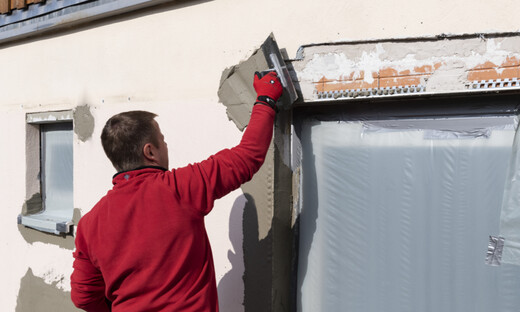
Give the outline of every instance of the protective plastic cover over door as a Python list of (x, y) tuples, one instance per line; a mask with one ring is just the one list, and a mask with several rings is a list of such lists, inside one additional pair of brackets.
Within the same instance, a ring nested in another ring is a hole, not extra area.
[(485, 258), (490, 234), (499, 232), (500, 214), (505, 183), (510, 160), (517, 119), (509, 117), (374, 121), (329, 121), (307, 120), (302, 129), (302, 205), (300, 215), (300, 234), (298, 276), (298, 311), (394, 312), (443, 311), (469, 312), (518, 311), (520, 304), (520, 266), (506, 264), (496, 267), (485, 265)]

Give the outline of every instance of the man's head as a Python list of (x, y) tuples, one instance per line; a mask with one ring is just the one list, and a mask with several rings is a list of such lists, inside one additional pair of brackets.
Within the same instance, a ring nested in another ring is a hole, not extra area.
[(103, 129), (101, 137), (103, 147), (105, 152), (117, 171), (122, 171), (131, 170), (141, 166), (145, 166), (149, 165), (160, 166), (168, 169), (168, 149), (163, 136), (157, 123), (154, 119), (157, 115), (146, 111), (130, 111), (115, 115), (108, 120)]

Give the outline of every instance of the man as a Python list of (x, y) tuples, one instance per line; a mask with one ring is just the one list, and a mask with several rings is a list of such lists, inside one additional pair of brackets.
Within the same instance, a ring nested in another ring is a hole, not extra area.
[(71, 277), (72, 299), (76, 306), (87, 311), (218, 311), (217, 290), (212, 255), (204, 224), (204, 216), (211, 211), (215, 199), (222, 197), (252, 178), (263, 162), (272, 137), (275, 104), (282, 92), (282, 87), (275, 73), (271, 72), (263, 77), (255, 75), (254, 86), (258, 96), (252, 111), (250, 121), (239, 145), (231, 149), (225, 149), (201, 162), (181, 168), (168, 171), (168, 149), (153, 113), (140, 111), (126, 112), (114, 116), (107, 121), (101, 136), (103, 148), (118, 172), (113, 179), (114, 187), (80, 221), (77, 228), (74, 257), (74, 271)]

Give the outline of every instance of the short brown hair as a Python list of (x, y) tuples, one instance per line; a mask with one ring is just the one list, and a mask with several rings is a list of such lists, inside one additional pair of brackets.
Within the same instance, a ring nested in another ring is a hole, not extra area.
[(106, 122), (101, 135), (101, 139), (104, 151), (117, 171), (124, 171), (131, 170), (144, 165), (143, 148), (146, 143), (151, 143), (158, 148), (157, 130), (153, 123), (154, 118), (158, 115), (145, 111), (128, 111), (113, 116)]

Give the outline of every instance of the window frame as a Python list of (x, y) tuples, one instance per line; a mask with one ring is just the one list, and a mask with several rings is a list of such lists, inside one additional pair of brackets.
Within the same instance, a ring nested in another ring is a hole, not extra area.
[[(72, 233), (72, 227), (74, 223), (72, 219), (74, 206), (70, 207), (71, 213), (69, 218), (63, 218), (54, 216), (51, 209), (46, 209), (44, 201), (45, 196), (42, 173), (43, 171), (42, 146), (43, 142), (42, 135), (42, 125), (64, 123), (70, 123), (72, 127), (71, 130), (73, 132), (74, 126), (72, 109), (62, 111), (54, 111), (30, 113), (26, 113), (26, 196), (27, 200), (25, 204), (22, 212), (18, 217), (18, 224), (37, 230), (58, 235), (66, 235)], [(72, 157), (74, 158), (73, 136), (70, 143), (72, 146)], [(72, 166), (72, 180), (73, 178), (73, 172), (74, 166)]]
[(331, 102), (322, 101), (296, 107), (292, 111), (290, 140), (291, 152), (291, 168), (294, 173), (293, 178), (293, 219), (295, 223), (293, 261), (291, 276), (292, 304), (296, 312), (299, 308), (301, 292), (298, 273), (300, 263), (304, 263), (309, 259), (300, 259), (300, 238), (301, 232), (307, 230), (301, 227), (300, 219), (303, 203), (303, 195), (302, 148), (302, 125), (310, 118), (318, 118), (325, 121), (331, 121), (335, 120), (333, 116), (338, 115), (348, 116), (352, 119), (360, 118), (364, 120), (393, 119), (399, 120), (414, 117), (423, 117), (434, 116), (438, 118), (463, 117), (496, 116), (495, 117), (516, 115), (520, 119), (520, 93), (515, 91), (508, 93), (496, 93), (448, 94), (429, 96), (409, 96), (405, 98), (390, 98), (350, 100)]

